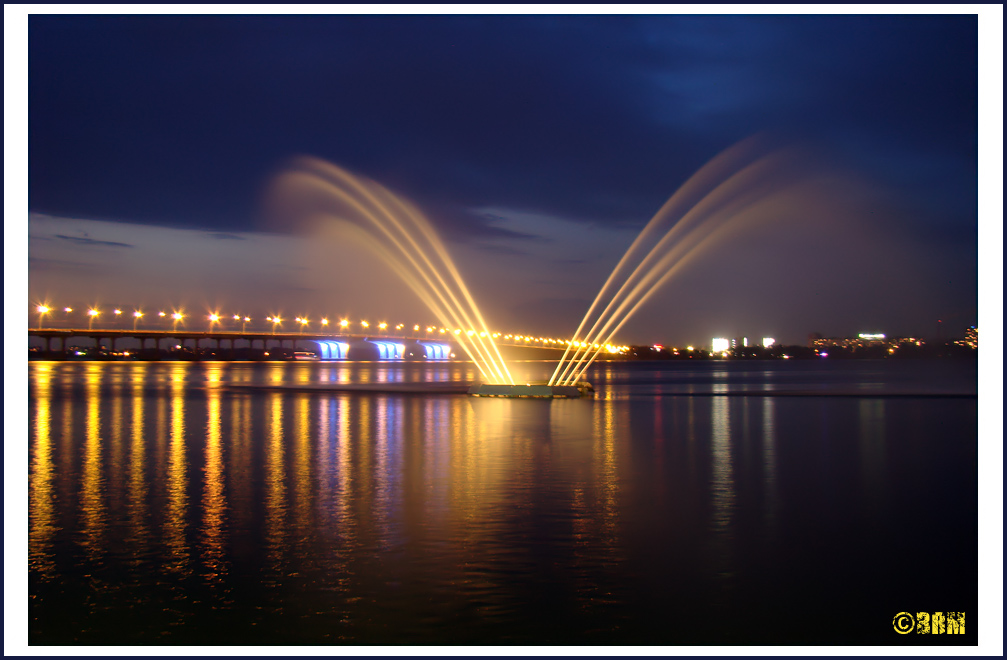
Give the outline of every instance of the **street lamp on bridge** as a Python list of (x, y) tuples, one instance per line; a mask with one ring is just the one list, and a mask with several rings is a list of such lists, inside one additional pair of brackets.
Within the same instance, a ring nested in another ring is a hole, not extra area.
[(90, 308), (87, 313), (89, 321), (88, 326), (89, 332), (92, 328), (93, 320), (101, 313), (96, 309)]
[(51, 311), (51, 308), (43, 304), (37, 306), (36, 310), (39, 315), (39, 323), (38, 328), (41, 330), (44, 316)]
[(177, 330), (177, 324), (183, 320), (185, 315), (182, 313), (177, 311), (172, 313), (171, 317), (173, 321), (173, 331)]
[(133, 314), (134, 320), (133, 330), (136, 331), (139, 319), (143, 317), (144, 313), (136, 309)]

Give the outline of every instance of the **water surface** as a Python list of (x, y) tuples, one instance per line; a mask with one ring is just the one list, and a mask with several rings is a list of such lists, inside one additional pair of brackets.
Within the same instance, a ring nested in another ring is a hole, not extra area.
[[(29, 366), (29, 642), (40, 644), (907, 644), (891, 627), (898, 611), (977, 611), (977, 414), (974, 362), (842, 362), (601, 363), (591, 370), (599, 395), (593, 400), (474, 399), (467, 396), (230, 389), (228, 383), (274, 384), (475, 380), (474, 368), (467, 364), (196, 363), (34, 362)], [(976, 644), (974, 626), (962, 636), (927, 637), (926, 643)], [(516, 369), (531, 378), (548, 374), (551, 365), (524, 362)]]

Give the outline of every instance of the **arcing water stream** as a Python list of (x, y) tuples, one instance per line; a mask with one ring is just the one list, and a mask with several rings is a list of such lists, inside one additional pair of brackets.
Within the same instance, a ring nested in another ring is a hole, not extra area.
[[(641, 231), (608, 278), (582, 320), (549, 381), (548, 387), (571, 387), (582, 381), (588, 368), (628, 320), (665, 283), (696, 256), (729, 235), (729, 231), (762, 216), (757, 211), (762, 204), (784, 201), (782, 195), (800, 183), (802, 178), (784, 170), (797, 163), (795, 151), (767, 151), (759, 136), (737, 143), (711, 160), (677, 190)], [(476, 330), (455, 334), (455, 339), (474, 362), (486, 384), (516, 385), (514, 380), (476, 304), (440, 239), (420, 211), (382, 186), (320, 159), (304, 157), (278, 179), (276, 189), (301, 205), (308, 204), (308, 215), (326, 221), (343, 221), (410, 286), (444, 325)]]
[(276, 190), (292, 199), (311, 201), (310, 213), (317, 219), (350, 222), (359, 239), (383, 259), (420, 298), (445, 326), (477, 330), (471, 334), (457, 332), (455, 339), (476, 365), (486, 383), (514, 385), (514, 381), (475, 302), (448, 253), (428, 221), (420, 211), (375, 182), (356, 176), (337, 166), (319, 159), (305, 157), (295, 161), (294, 166), (277, 180)]
[(549, 385), (571, 385), (581, 380), (590, 365), (626, 322), (657, 290), (692, 259), (727, 234), (728, 229), (748, 220), (755, 205), (776, 195), (798, 182), (796, 178), (778, 176), (785, 165), (793, 163), (796, 153), (783, 151), (765, 154), (759, 137), (740, 142), (721, 153), (703, 167), (675, 192), (644, 228), (616, 266), (588, 310), (550, 380)]

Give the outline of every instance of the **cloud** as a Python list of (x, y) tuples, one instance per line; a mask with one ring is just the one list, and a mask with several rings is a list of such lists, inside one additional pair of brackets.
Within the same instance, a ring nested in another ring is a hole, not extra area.
[(530, 252), (509, 246), (483, 242), (481, 243), (472, 243), (472, 247), (481, 251), (504, 256), (514, 256), (523, 257), (530, 256)]
[(117, 247), (134, 248), (135, 245), (120, 242), (92, 239), (86, 236), (70, 236), (57, 234), (53, 237), (80, 245), (96, 246)]
[(236, 234), (231, 233), (217, 232), (208, 232), (206, 235), (210, 238), (221, 240), (247, 240), (247, 237)]
[[(94, 217), (124, 218), (152, 224), (198, 226), (224, 232), (249, 228), (255, 192), (289, 156), (306, 151), (372, 177), (418, 202), (446, 237), (456, 242), (517, 238), (501, 227), (464, 213), (467, 208), (500, 206), (609, 224), (643, 224), (683, 179), (721, 149), (754, 131), (779, 125), (918, 158), (975, 157), (975, 16), (510, 16), (132, 16), (39, 16), (32, 21), (29, 45), (31, 121), (31, 207)], [(921, 190), (925, 200), (948, 187), (941, 182)], [(887, 165), (878, 175), (898, 176), (900, 169)], [(877, 162), (865, 152), (859, 162)]]

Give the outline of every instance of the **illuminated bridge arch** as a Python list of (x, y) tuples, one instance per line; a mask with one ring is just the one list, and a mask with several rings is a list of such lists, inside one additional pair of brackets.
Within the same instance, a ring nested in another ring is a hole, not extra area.
[(401, 343), (389, 341), (367, 340), (367, 342), (376, 346), (379, 354), (379, 359), (384, 360), (402, 360), (404, 355), (405, 346)]
[(423, 350), (425, 358), (429, 360), (448, 360), (451, 356), (451, 348), (449, 344), (441, 343), (432, 343), (418, 342), (419, 346), (421, 346)]
[(349, 343), (338, 341), (316, 341), (315, 343), (318, 347), (319, 358), (323, 360), (342, 360), (347, 359), (349, 347)]

